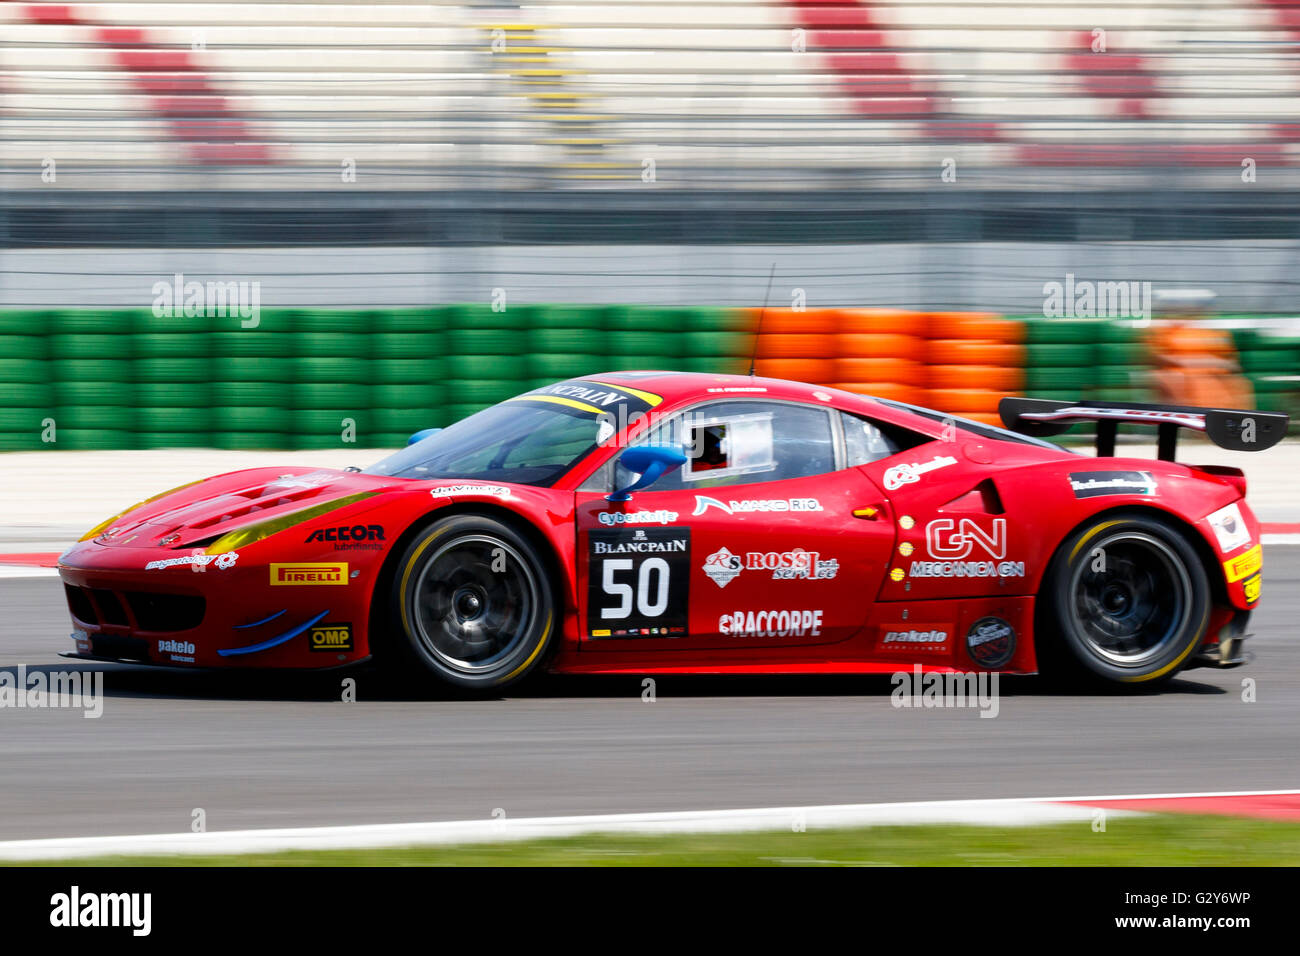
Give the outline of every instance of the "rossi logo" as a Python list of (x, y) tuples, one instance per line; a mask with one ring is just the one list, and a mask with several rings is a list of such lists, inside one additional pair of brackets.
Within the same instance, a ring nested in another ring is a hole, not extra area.
[(955, 560), (967, 558), (977, 544), (991, 558), (1001, 560), (1006, 557), (1007, 543), (1007, 524), (1005, 518), (993, 519), (991, 531), (986, 532), (974, 519), (962, 518), (959, 523), (951, 519), (937, 519), (928, 523), (926, 529), (927, 548), (932, 557)]
[(950, 456), (936, 456), (927, 462), (917, 463), (904, 463), (890, 468), (885, 472), (883, 477), (884, 487), (888, 490), (896, 490), (904, 485), (917, 482), (923, 474), (945, 467), (956, 464), (956, 459)]
[(743, 568), (743, 559), (724, 547), (718, 551), (708, 556), (703, 566), (704, 572), (721, 588), (725, 588), (734, 578), (738, 576)]
[(350, 623), (325, 623), (311, 627), (309, 633), (309, 647), (312, 652), (349, 652), (353, 650), (353, 643)]
[(764, 570), (771, 570), (773, 580), (804, 579), (833, 579), (840, 569), (836, 559), (822, 560), (817, 552), (808, 552), (801, 549), (795, 549), (788, 552), (747, 552), (745, 564), (745, 569)]
[(318, 563), (314, 564), (270, 564), (270, 584), (274, 586), (293, 585), (345, 585), (348, 581), (348, 563)]

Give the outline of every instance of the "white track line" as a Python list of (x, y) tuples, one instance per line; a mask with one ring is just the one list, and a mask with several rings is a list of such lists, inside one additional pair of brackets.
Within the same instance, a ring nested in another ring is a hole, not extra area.
[[(175, 833), (98, 837), (74, 837), (0, 842), (0, 860), (66, 859), (120, 855), (213, 855), (278, 852), (292, 850), (329, 850), (500, 842), (598, 833), (625, 834), (708, 833), (786, 830), (798, 825), (809, 828), (917, 825), (1029, 826), (1063, 822), (1092, 822), (1096, 803), (1131, 800), (1300, 795), (1300, 790), (1259, 790), (1044, 797), (723, 810), (456, 821), (307, 828)], [(1107, 816), (1140, 816), (1144, 811), (1107, 809)]]
[[(826, 828), (928, 824), (1010, 826), (1091, 821), (1096, 811), (1091, 807), (1021, 799), (1009, 799), (725, 810), (458, 821), (309, 828), (71, 838), (0, 842), (0, 859), (16, 860), (63, 859), (117, 855), (179, 855), (268, 853), (292, 850), (329, 850), (497, 842), (603, 833), (639, 834), (710, 833)], [(1115, 815), (1132, 815), (1133, 811), (1106, 811)]]
[(1295, 545), (1300, 544), (1300, 533), (1266, 533), (1261, 535), (1261, 543), (1275, 545)]
[(58, 573), (57, 569), (30, 565), (6, 565), (0, 564), (0, 578), (34, 578), (57, 577)]

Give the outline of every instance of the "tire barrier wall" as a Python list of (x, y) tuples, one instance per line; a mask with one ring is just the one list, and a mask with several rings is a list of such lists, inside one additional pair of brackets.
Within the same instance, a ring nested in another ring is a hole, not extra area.
[(375, 310), (264, 309), (249, 329), (238, 318), (160, 317), (145, 309), (0, 311), (0, 450), (164, 448), (168, 447), (269, 448), (396, 447), (418, 428), (445, 426), (495, 402), (557, 380), (624, 368), (744, 373), (754, 351), (758, 374), (800, 380), (930, 407), (997, 425), (996, 405), (1003, 395), (1120, 401), (1177, 400), (1249, 393), (1259, 408), (1293, 411), (1300, 393), (1300, 338), (1270, 337), (1252, 329), (1206, 335), (1209, 330), (1140, 329), (1123, 322), (878, 309), (760, 309), (561, 305), (530, 305), (497, 312), (486, 304)]

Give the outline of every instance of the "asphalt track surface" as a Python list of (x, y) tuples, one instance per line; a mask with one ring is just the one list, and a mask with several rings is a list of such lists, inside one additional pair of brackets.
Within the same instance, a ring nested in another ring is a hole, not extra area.
[[(421, 699), (360, 674), (356, 704), (339, 701), (340, 675), (248, 677), (113, 667), (107, 676), (104, 715), (93, 721), (72, 710), (0, 710), (0, 839), (189, 831), (194, 809), (203, 808), (208, 830), (423, 821), (576, 814), (784, 806), (916, 800), (1297, 788), (1300, 775), (1300, 547), (1266, 546), (1264, 599), (1252, 622), (1254, 662), (1237, 670), (1192, 670), (1156, 693), (1063, 695), (1030, 678), (1003, 681), (999, 717), (981, 719), (975, 709), (894, 709), (889, 679), (659, 679), (654, 703), (645, 703), (638, 679), (548, 679), (494, 701)], [(84, 667), (56, 656), (69, 646), (69, 625), (57, 578), (0, 580), (0, 667)], [(1242, 702), (1242, 678), (1257, 681), (1257, 702)]]

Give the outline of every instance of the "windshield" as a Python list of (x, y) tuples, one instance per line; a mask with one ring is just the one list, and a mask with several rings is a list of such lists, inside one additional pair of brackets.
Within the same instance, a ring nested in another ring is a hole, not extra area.
[(595, 447), (601, 422), (596, 417), (561, 405), (536, 405), (515, 401), (487, 408), (382, 460), (364, 471), (369, 474), (418, 479), (480, 479), (540, 486), (549, 486)]

